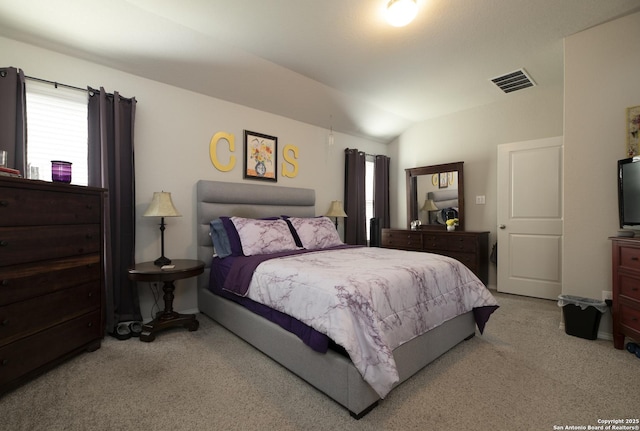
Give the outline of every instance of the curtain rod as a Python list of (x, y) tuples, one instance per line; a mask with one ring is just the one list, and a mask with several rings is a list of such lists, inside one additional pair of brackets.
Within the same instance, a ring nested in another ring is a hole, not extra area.
[[(95, 94), (100, 94), (100, 90), (86, 88), (82, 88), (70, 85), (57, 82), (29, 76), (25, 75), (25, 79), (28, 79), (36, 81), (53, 85), (56, 89), (59, 86), (78, 91), (81, 91), (89, 94), (89, 96), (93, 96)], [(135, 100), (135, 97), (127, 98), (120, 96), (120, 100), (125, 100), (130, 101)], [(112, 97), (114, 94), (104, 92), (106, 95)]]
[(56, 89), (59, 86), (66, 88), (81, 91), (86, 92), (90, 91), (86, 88), (82, 88), (56, 82), (39, 78), (28, 76), (25, 75), (25, 79), (28, 79), (40, 82), (54, 85)]

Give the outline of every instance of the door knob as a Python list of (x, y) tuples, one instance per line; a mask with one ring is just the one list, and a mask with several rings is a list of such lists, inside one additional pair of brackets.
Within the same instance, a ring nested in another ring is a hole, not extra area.
[(504, 229), (507, 227), (503, 224), (500, 224), (499, 227), (500, 229)]

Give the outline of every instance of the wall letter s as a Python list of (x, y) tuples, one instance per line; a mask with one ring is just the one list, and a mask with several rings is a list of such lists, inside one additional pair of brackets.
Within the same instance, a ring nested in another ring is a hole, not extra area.
[[(285, 161), (282, 165), (282, 175), (285, 177), (293, 178), (297, 176), (298, 172), (298, 164), (296, 160), (298, 157), (298, 147), (290, 144), (286, 144), (283, 150), (283, 157)], [(288, 169), (288, 165), (285, 163), (288, 163), (293, 166), (293, 170), (291, 171)], [(293, 153), (292, 157), (288, 152)]]

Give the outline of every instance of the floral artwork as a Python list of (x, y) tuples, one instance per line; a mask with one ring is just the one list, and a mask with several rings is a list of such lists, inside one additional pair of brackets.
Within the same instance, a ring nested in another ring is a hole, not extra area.
[(638, 148), (640, 128), (640, 106), (636, 106), (627, 108), (627, 157), (633, 157), (639, 154)]
[(275, 137), (245, 130), (244, 132), (245, 146), (244, 178), (257, 179), (271, 181), (277, 181), (277, 138)]

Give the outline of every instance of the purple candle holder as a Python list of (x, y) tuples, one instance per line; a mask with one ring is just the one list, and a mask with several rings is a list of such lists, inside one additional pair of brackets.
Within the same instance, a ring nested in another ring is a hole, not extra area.
[(52, 161), (52, 181), (54, 182), (71, 183), (72, 163), (64, 161)]

